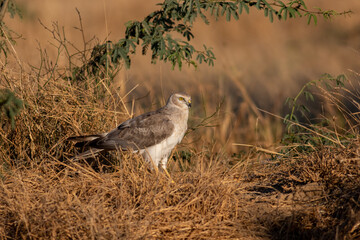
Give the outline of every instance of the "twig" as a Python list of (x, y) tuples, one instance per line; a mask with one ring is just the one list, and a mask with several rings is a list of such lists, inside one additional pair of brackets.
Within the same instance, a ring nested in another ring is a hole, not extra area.
[(0, 22), (2, 22), (6, 12), (9, 1), (10, 0), (4, 0), (0, 10)]
[(255, 148), (256, 151), (261, 152), (272, 154), (274, 155), (285, 156), (285, 155), (280, 153), (269, 150), (263, 148), (248, 144), (233, 143), (232, 145), (237, 146), (241, 146)]

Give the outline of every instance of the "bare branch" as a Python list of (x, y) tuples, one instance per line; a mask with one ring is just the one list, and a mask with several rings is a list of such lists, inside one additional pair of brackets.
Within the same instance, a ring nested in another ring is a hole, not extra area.
[(10, 0), (3, 0), (0, 11), (0, 22), (2, 22), (6, 12), (9, 1)]

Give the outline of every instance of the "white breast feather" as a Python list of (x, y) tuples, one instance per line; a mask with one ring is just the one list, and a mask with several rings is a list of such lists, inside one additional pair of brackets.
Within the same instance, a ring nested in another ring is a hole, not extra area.
[(184, 130), (176, 128), (175, 127), (173, 134), (168, 137), (168, 138), (157, 144), (140, 151), (141, 155), (142, 154), (146, 161), (152, 161), (157, 168), (159, 164), (162, 159), (166, 158), (166, 161), (174, 147), (179, 143), (180, 143), (182, 139), (184, 136), (186, 128)]

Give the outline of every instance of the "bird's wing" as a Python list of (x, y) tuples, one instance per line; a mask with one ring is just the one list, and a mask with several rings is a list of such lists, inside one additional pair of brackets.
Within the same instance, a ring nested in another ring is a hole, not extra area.
[(168, 137), (172, 134), (174, 129), (174, 125), (170, 119), (169, 115), (165, 113), (161, 108), (157, 111), (151, 112), (144, 114), (132, 119), (126, 121), (110, 132), (105, 136), (94, 140), (89, 143), (88, 146), (95, 148), (107, 150), (126, 149), (144, 149), (159, 143)]

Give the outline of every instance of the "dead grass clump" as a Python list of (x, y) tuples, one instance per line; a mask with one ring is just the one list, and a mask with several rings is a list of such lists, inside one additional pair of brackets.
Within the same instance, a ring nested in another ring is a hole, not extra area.
[(266, 167), (259, 171), (248, 181), (252, 184), (247, 189), (262, 193), (263, 197), (256, 197), (257, 201), (267, 201), (275, 208), (262, 216), (258, 221), (265, 226), (273, 239), (355, 239), (359, 237), (360, 207), (360, 182), (359, 141), (355, 140), (344, 149), (333, 146), (325, 146), (316, 152), (307, 155), (303, 153), (298, 159), (284, 159), (276, 166)]
[(100, 173), (81, 164), (71, 164), (62, 169), (63, 163), (51, 161), (30, 169), (14, 169), (1, 184), (0, 211), (0, 234), (2, 238), (23, 238), (44, 239), (55, 238), (82, 239), (87, 238), (106, 239), (123, 238), (128, 239), (151, 238), (194, 238), (198, 239), (219, 238), (243, 238), (265, 236), (260, 228), (247, 220), (253, 218), (243, 209), (247, 204), (238, 197), (244, 191), (239, 182), (230, 181), (228, 176), (224, 176), (219, 168), (215, 166), (210, 170), (197, 174), (186, 172), (174, 174), (174, 185), (161, 173), (150, 172), (144, 164), (133, 168), (134, 158), (123, 158), (123, 164), (114, 173)]
[[(234, 160), (223, 155), (216, 155), (204, 150), (203, 154), (192, 153), (190, 160), (193, 164), (178, 163), (189, 159), (178, 158), (169, 162), (174, 184), (161, 172), (151, 171), (141, 158), (133, 155), (121, 154), (121, 161), (113, 162), (113, 171), (104, 171), (94, 161), (91, 168), (86, 162), (74, 163), (65, 163), (52, 158), (26, 168), (15, 168), (5, 173), (0, 186), (0, 238), (64, 239), (84, 238), (109, 239), (117, 238), (128, 239), (220, 239), (354, 239), (359, 236), (360, 194), (359, 142), (355, 141), (344, 149), (337, 148), (333, 146), (325, 146), (314, 154), (302, 155), (295, 158), (260, 161), (253, 160), (232, 166), (227, 163)], [(187, 165), (186, 171), (178, 165)]]
[(87, 133), (95, 133), (104, 132), (114, 127), (119, 120), (129, 118), (129, 114), (124, 109), (124, 103), (121, 96), (113, 95), (99, 100), (92, 93), (91, 89), (85, 90), (77, 87), (59, 77), (49, 80), (42, 78), (37, 78), (29, 74), (19, 77), (24, 78), (19, 81), (17, 75), (3, 73), (2, 77), (8, 79), (12, 83), (11, 87), (25, 103), (25, 107), (16, 118), (16, 128), (11, 129), (9, 124), (4, 124), (4, 127), (0, 129), (0, 135), (3, 140), (0, 144), (2, 149), (0, 156), (0, 160), (8, 165), (31, 164), (42, 161), (42, 159), (51, 156), (59, 159), (70, 155), (67, 153), (71, 147), (65, 140), (72, 135)]

